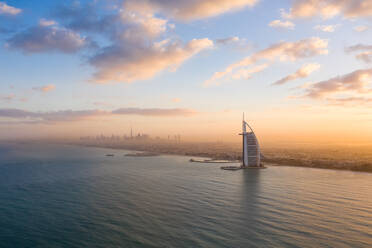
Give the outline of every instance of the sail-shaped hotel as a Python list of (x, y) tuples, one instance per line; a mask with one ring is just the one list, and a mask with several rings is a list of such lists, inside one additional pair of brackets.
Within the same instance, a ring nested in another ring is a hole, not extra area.
[(226, 170), (236, 170), (250, 168), (259, 168), (257, 169), (265, 168), (267, 168), (262, 165), (261, 160), (261, 155), (260, 146), (257, 138), (253, 130), (250, 125), (246, 122), (244, 118), (244, 114), (243, 113), (242, 129), (242, 133), (239, 135), (242, 135), (242, 165), (240, 166), (222, 166), (221, 169)]
[(246, 122), (244, 118), (244, 114), (243, 113), (242, 129), (242, 133), (239, 135), (242, 135), (243, 140), (242, 151), (242, 168), (253, 168), (262, 167), (261, 162), (261, 155), (259, 143), (257, 138), (253, 130), (250, 125)]

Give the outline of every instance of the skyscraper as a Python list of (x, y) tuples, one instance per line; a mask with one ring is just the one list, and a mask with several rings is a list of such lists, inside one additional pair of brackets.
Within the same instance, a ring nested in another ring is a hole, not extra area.
[[(260, 167), (261, 165), (260, 149), (258, 141), (256, 136), (253, 130), (245, 120), (244, 118), (244, 114), (243, 113), (242, 129), (242, 133), (239, 135), (242, 135), (243, 139), (242, 163), (243, 168), (244, 167)], [(247, 130), (247, 126), (249, 130), (248, 132)]]

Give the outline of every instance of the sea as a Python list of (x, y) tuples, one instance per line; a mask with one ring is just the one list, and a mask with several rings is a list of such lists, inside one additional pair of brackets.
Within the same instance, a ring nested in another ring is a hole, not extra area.
[[(130, 151), (68, 145), (32, 143), (0, 143), (0, 247), (33, 247), (177, 247), (245, 247), (312, 247), (354, 247), (372, 247), (372, 173), (367, 173), (269, 165), (267, 169), (230, 171), (221, 170), (219, 164), (190, 163), (187, 156), (164, 155), (153, 157), (125, 157)], [(105, 155), (113, 153), (113, 157)]]

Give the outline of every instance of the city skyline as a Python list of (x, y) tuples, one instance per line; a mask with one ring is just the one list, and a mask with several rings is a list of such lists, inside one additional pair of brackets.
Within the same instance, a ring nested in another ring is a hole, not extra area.
[(372, 1), (293, 0), (271, 1), (264, 0), (174, 1), (146, 0), (50, 1), (0, 0), (0, 74), (0, 139), (18, 138), (77, 137), (99, 133), (119, 133), (134, 125), (139, 129), (156, 136), (164, 136), (168, 133), (182, 134), (185, 140), (222, 140), (239, 142), (241, 112), (246, 112), (247, 121), (252, 124), (263, 143), (280, 141), (295, 142), (337, 142), (366, 143), (371, 141), (372, 67)]

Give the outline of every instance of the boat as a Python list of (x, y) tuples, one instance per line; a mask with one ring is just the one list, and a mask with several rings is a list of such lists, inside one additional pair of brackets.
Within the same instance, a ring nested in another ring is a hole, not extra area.
[(113, 154), (107, 154), (104, 156), (112, 157), (115, 155)]

